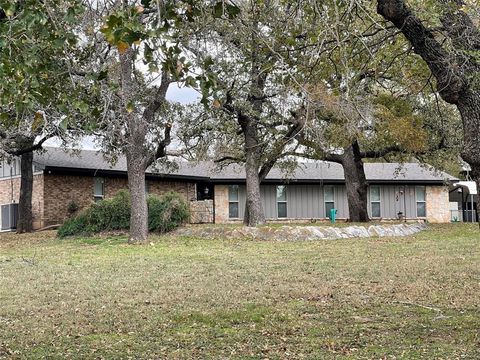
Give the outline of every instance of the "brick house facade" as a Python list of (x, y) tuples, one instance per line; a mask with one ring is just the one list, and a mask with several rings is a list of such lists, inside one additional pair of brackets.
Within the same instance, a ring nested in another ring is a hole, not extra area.
[[(94, 203), (94, 176), (45, 174), (39, 173), (34, 175), (32, 206), (33, 212), (33, 224), (35, 229), (62, 223), (70, 216), (69, 207), (72, 202), (81, 211)], [(195, 183), (187, 182), (152, 180), (147, 180), (148, 194), (161, 195), (169, 191), (175, 191), (183, 195), (186, 201), (190, 201), (195, 196)], [(20, 185), (20, 176), (0, 180), (0, 204), (7, 204), (12, 202), (18, 202)], [(127, 177), (101, 177), (104, 181), (104, 198), (113, 198), (121, 189), (128, 189)]]

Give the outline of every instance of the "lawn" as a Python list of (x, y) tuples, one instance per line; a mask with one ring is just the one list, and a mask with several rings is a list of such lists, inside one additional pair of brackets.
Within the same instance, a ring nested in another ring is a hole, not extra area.
[(480, 233), (477, 226), (461, 224), (437, 226), (411, 237), (356, 239), (310, 242), (279, 242), (161, 237), (152, 236), (150, 245), (128, 246), (123, 236), (58, 240), (53, 232), (22, 236), (0, 234), (0, 358), (37, 359), (41, 358), (62, 359), (208, 359), (212, 358), (267, 359), (480, 359)]

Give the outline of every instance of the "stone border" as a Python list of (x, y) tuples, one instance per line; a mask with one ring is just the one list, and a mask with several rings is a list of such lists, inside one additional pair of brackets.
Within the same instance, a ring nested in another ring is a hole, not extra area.
[(364, 226), (331, 227), (325, 226), (289, 226), (271, 227), (267, 226), (255, 227), (244, 227), (222, 226), (217, 225), (209, 226), (189, 226), (177, 230), (173, 233), (178, 236), (191, 236), (205, 238), (249, 238), (257, 240), (296, 241), (331, 240), (338, 239), (380, 237), (409, 236), (424, 230), (428, 228), (425, 223), (412, 223), (410, 224), (376, 225)]

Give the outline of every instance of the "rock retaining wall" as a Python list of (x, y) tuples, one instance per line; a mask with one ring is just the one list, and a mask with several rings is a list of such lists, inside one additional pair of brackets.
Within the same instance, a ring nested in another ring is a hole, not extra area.
[(180, 229), (176, 231), (176, 235), (183, 236), (193, 236), (207, 238), (251, 238), (259, 240), (294, 241), (329, 240), (349, 238), (376, 237), (382, 237), (405, 236), (412, 235), (428, 228), (425, 223), (411, 223), (409, 224), (375, 225), (365, 226), (330, 227), (316, 226), (290, 226), (272, 227), (266, 226), (250, 228), (246, 227), (222, 226), (191, 226)]

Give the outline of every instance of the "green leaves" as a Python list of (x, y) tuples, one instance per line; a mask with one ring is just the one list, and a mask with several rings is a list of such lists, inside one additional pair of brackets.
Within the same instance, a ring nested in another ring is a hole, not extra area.
[[(60, 129), (66, 130), (68, 120), (79, 123), (84, 117), (91, 116), (93, 108), (87, 98), (91, 92), (90, 86), (97, 75), (88, 74), (80, 81), (74, 78), (72, 67), (74, 63), (78, 67), (85, 59), (82, 54), (82, 49), (77, 46), (79, 15), (84, 11), (82, 0), (51, 0), (47, 3), (35, 0), (13, 1), (0, 1), (0, 8), (5, 9), (10, 5), (17, 4), (14, 16), (0, 20), (0, 42), (2, 49), (0, 53), (0, 107), (1, 118), (0, 128), (13, 134), (17, 131), (23, 132), (27, 129), (34, 135), (56, 126)], [(107, 72), (100, 72), (98, 79), (106, 78)], [(90, 91), (85, 91), (84, 86), (88, 86)], [(51, 9), (55, 9), (53, 17)]]
[(235, 5), (227, 3), (228, 2), (222, 1), (218, 1), (214, 6), (212, 10), (212, 11), (214, 18), (220, 18), (224, 16), (225, 14), (228, 18), (232, 19), (236, 17), (240, 12), (240, 8)]
[(116, 46), (121, 54), (122, 53), (126, 52), (133, 43), (138, 43), (147, 36), (139, 20), (139, 16), (140, 12), (138, 12), (137, 8), (131, 8), (127, 11), (122, 11), (108, 16), (104, 25), (101, 29), (101, 31), (105, 36), (107, 41), (112, 45)]

